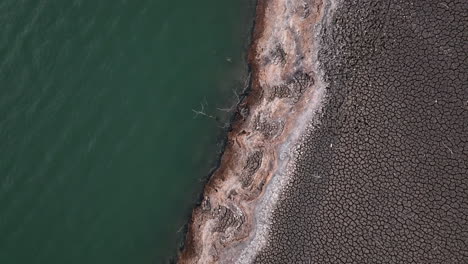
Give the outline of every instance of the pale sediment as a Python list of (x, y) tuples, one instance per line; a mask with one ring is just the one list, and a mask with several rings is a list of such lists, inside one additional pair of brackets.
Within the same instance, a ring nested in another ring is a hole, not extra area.
[(269, 216), (294, 165), (294, 160), (298, 153), (294, 151), (301, 137), (319, 109), (325, 89), (321, 79), (317, 59), (317, 44), (316, 38), (325, 14), (330, 5), (320, 1), (275, 0), (268, 1), (259, 0), (257, 7), (257, 17), (249, 60), (252, 67), (252, 85), (250, 93), (238, 108), (232, 131), (228, 135), (228, 141), (219, 167), (205, 187), (202, 204), (193, 211), (185, 246), (179, 258), (179, 263), (248, 263), (262, 246), (268, 233)]

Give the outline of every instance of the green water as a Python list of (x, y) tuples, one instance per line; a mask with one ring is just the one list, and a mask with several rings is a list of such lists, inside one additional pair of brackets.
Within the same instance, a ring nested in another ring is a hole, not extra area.
[(254, 4), (252, 0), (209, 0), (205, 1), (135, 0), (73, 0), (2, 0), (0, 7), (0, 264), (64, 263), (162, 263), (174, 254), (181, 232), (177, 232), (186, 221), (202, 184), (199, 179), (205, 177), (214, 164), (222, 135), (221, 123), (202, 116), (194, 117), (193, 109), (199, 110), (202, 102), (209, 114), (218, 115), (223, 122), (228, 117), (216, 107), (228, 107), (234, 100), (232, 89), (241, 89), (246, 75), (245, 52), (250, 32)]

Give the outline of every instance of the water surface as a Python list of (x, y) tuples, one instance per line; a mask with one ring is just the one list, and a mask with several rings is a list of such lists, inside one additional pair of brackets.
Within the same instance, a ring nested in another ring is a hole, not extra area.
[[(0, 263), (161, 263), (173, 254), (182, 232), (178, 232), (185, 222), (202, 184), (201, 179), (206, 176), (213, 165), (222, 135), (222, 122), (229, 116), (216, 108), (227, 108), (234, 99), (232, 91), (241, 89), (246, 76), (245, 55), (254, 4), (251, 0), (229, 1), (171, 1), (167, 0), (113, 1), (6, 0), (0, 2), (0, 253)], [(208, 114), (219, 116), (221, 122), (202, 116), (194, 117), (192, 109), (201, 110), (201, 103)]]

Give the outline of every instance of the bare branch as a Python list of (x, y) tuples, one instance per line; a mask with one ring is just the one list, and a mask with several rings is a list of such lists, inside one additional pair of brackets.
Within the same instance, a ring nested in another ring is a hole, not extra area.
[(205, 110), (205, 103), (207, 106), (206, 98), (204, 98), (204, 102), (201, 102), (200, 105), (200, 110), (191, 109), (193, 110), (191, 111), (195, 113), (194, 118), (197, 118), (199, 115), (204, 116), (213, 119), (217, 120), (215, 119), (217, 118), (213, 116), (206, 113)]
[[(241, 99), (238, 93), (235, 89), (232, 89), (232, 91), (234, 95), (236, 100), (231, 107), (227, 108), (217, 108), (217, 110), (224, 112), (230, 112), (234, 111), (235, 107), (240, 104)], [(242, 90), (242, 93), (244, 93), (248, 88), (250, 77), (251, 74), (249, 73), (248, 77), (244, 80), (244, 86)]]

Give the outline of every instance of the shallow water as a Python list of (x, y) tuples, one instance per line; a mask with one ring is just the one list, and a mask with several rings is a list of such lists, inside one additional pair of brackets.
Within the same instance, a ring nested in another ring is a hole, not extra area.
[[(171, 1), (167, 0), (155, 1), (100, 1), (4, 0), (0, 5), (0, 263), (161, 263), (174, 254), (184, 224), (202, 186), (202, 180), (214, 164), (223, 134), (222, 126), (230, 114), (215, 109), (229, 107), (235, 100), (232, 90), (241, 91), (247, 74), (245, 55), (252, 20), (254, 0), (230, 1)], [(208, 114), (219, 117), (219, 121), (200, 115), (196, 116), (192, 110), (201, 110), (201, 104)]]

